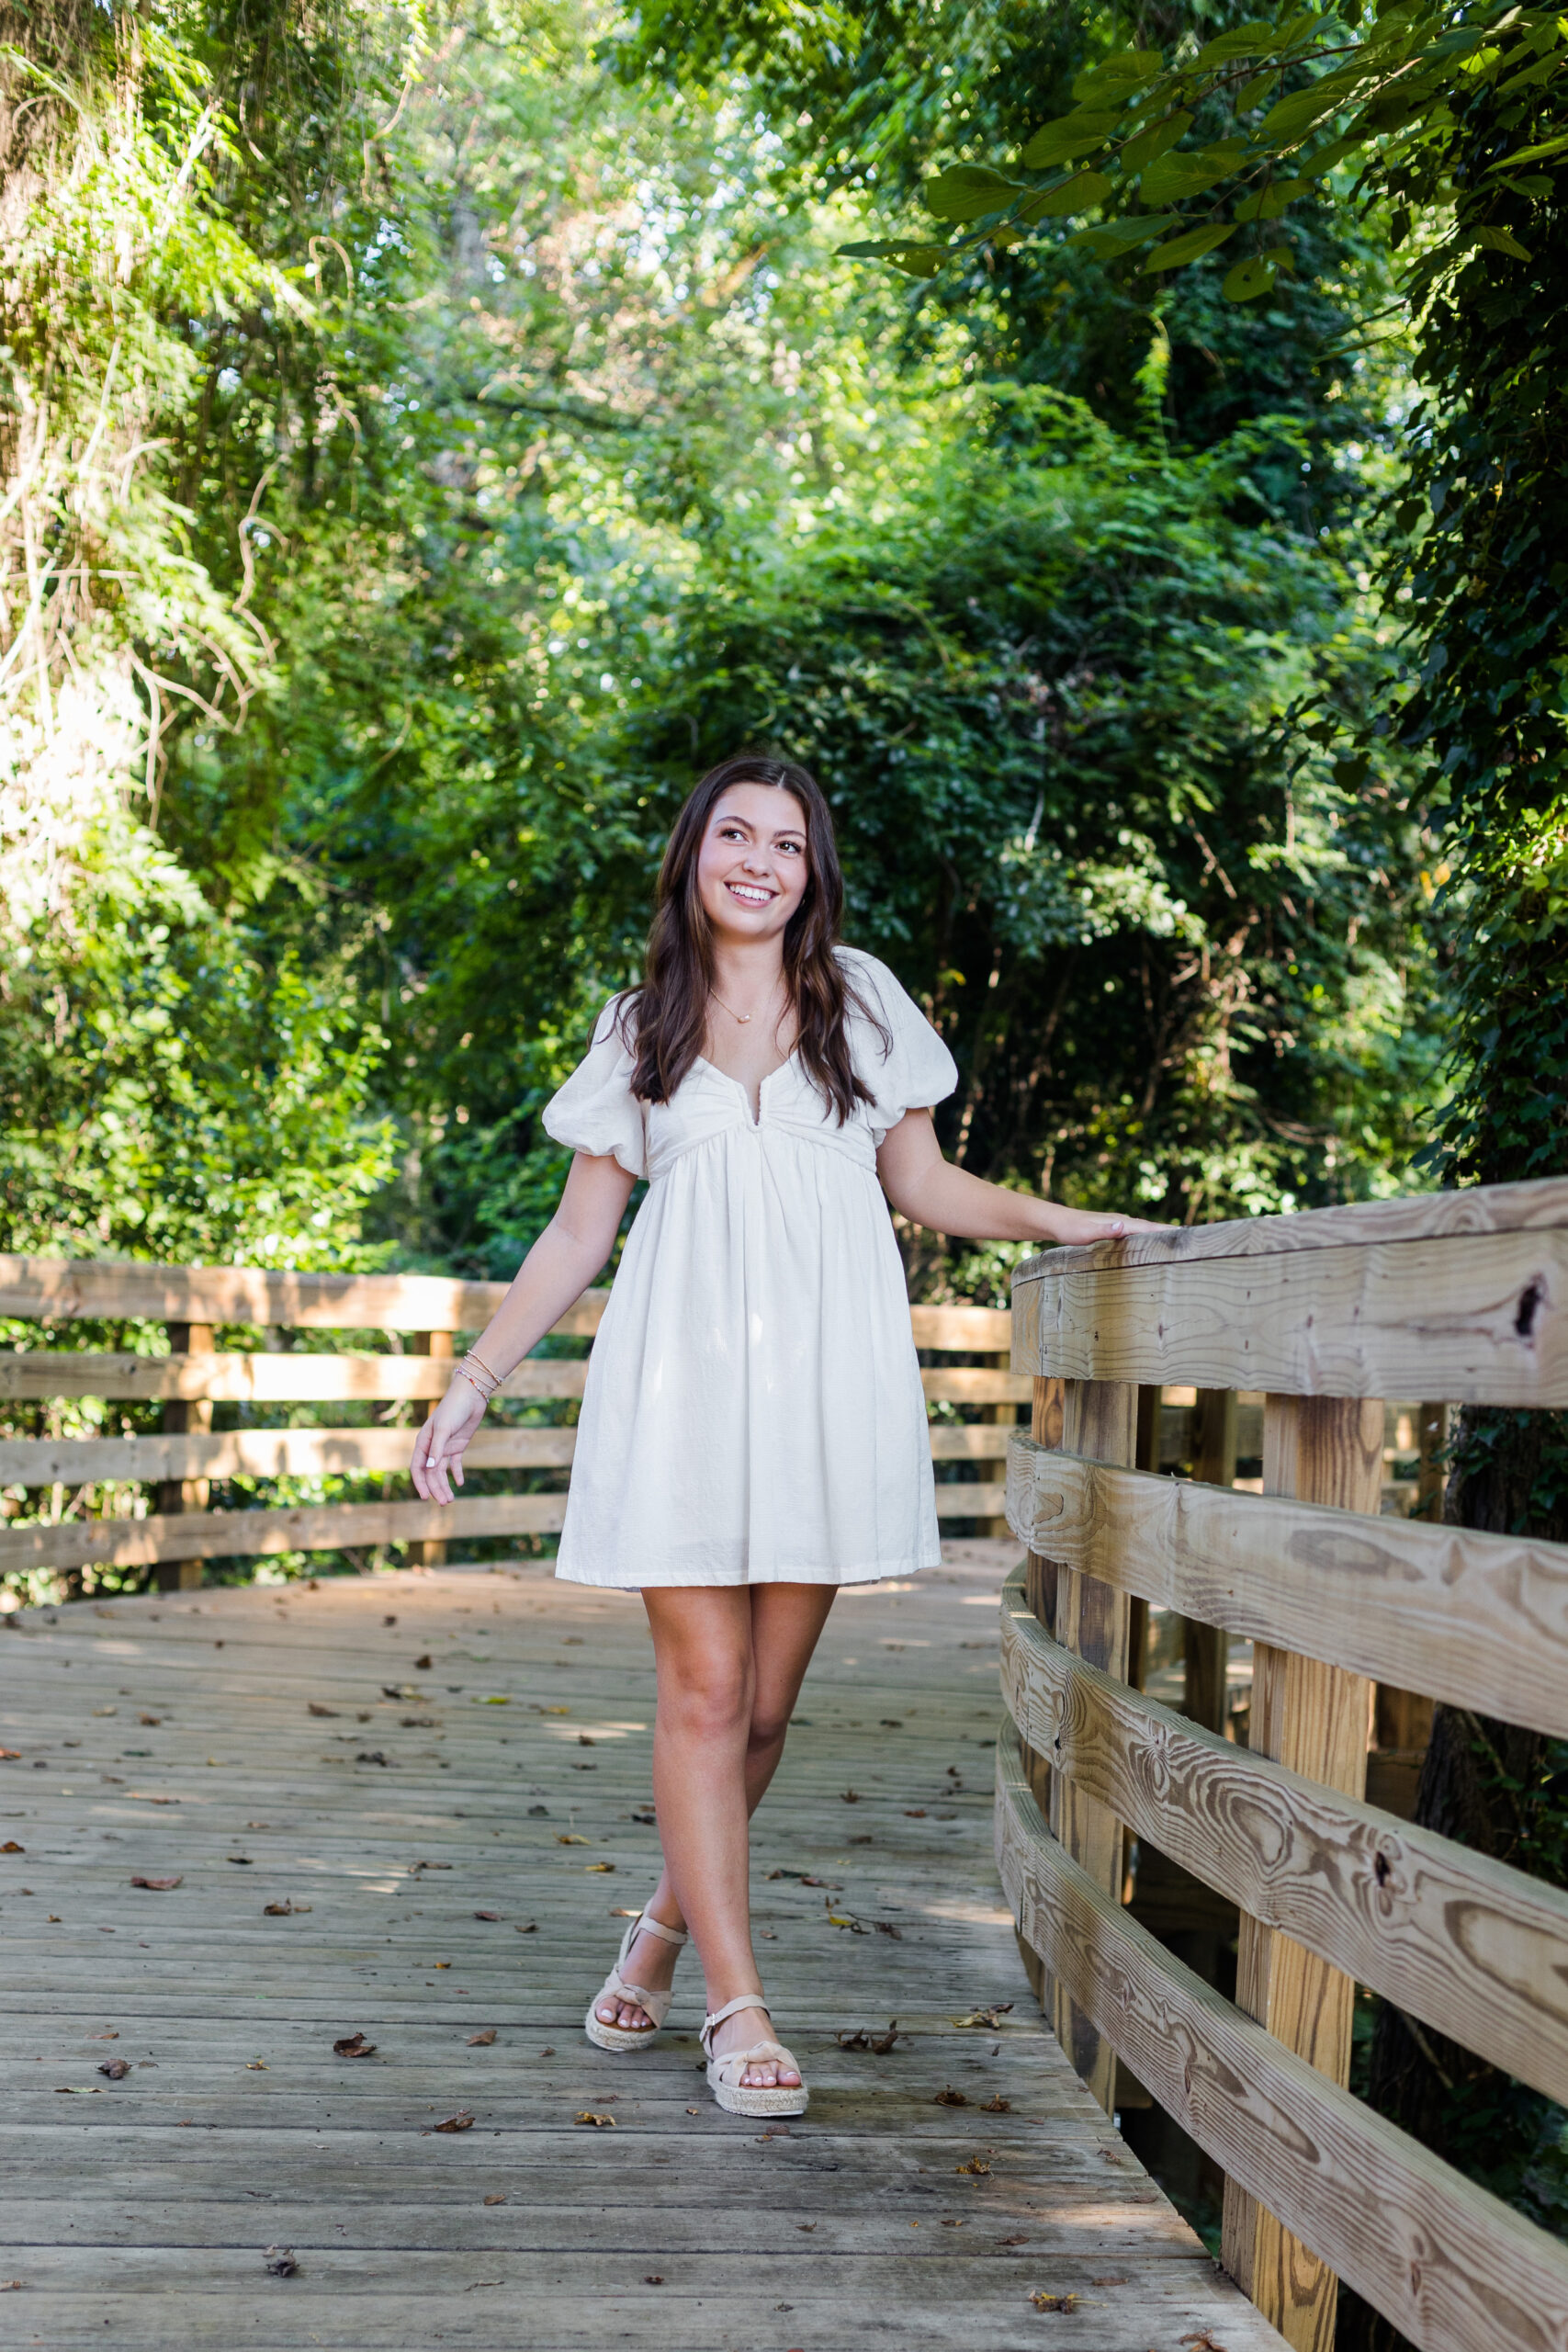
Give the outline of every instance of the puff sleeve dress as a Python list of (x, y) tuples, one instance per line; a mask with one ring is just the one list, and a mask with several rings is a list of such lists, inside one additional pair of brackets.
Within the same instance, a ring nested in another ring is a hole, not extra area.
[(758, 1118), (742, 1084), (700, 1058), (669, 1103), (644, 1103), (630, 1092), (633, 1062), (615, 1029), (616, 1000), (600, 1016), (590, 1054), (545, 1109), (544, 1125), (557, 1142), (588, 1154), (609, 1155), (648, 1182), (592, 1352), (556, 1574), (579, 1584), (630, 1589), (790, 1581), (839, 1585), (909, 1573), (941, 1560), (926, 1413), (899, 1254), (874, 1166), (879, 1143), (908, 1109), (932, 1106), (953, 1091), (958, 1075), (947, 1048), (886, 966), (859, 951), (838, 949), (847, 980), (891, 1033), (891, 1050), (852, 1001), (847, 1022), (854, 1067), (875, 1098), (841, 1125), (794, 1057), (762, 1081)]

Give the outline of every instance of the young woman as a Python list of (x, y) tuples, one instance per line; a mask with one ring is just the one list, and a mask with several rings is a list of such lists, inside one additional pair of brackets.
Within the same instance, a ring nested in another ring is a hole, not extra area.
[(557, 1575), (581, 1583), (641, 1590), (652, 1634), (659, 1683), (652, 1770), (665, 1871), (584, 2022), (590, 2040), (615, 2052), (647, 2049), (663, 2025), (678, 1950), (694, 1934), (705, 1981), (707, 2079), (721, 2108), (741, 2114), (799, 2114), (808, 2098), (798, 2064), (772, 2036), (750, 1931), (748, 1820), (776, 1770), (801, 1681), (840, 1585), (905, 1575), (941, 1560), (927, 1424), (899, 1255), (883, 1196), (909, 1219), (953, 1237), (1076, 1243), (1128, 1231), (1138, 1220), (1076, 1212), (976, 1180), (942, 1159), (931, 1111), (957, 1083), (947, 1048), (884, 964), (836, 942), (843, 896), (829, 811), (812, 776), (785, 760), (740, 756), (705, 775), (679, 816), (663, 860), (642, 986), (604, 1007), (587, 1057), (546, 1109), (546, 1130), (576, 1153), (557, 1212), (414, 1447), (412, 1479), (422, 1497), (445, 1504), (489, 1396), (591, 1282), (610, 1255), (634, 1182), (649, 1179), (591, 1358)]

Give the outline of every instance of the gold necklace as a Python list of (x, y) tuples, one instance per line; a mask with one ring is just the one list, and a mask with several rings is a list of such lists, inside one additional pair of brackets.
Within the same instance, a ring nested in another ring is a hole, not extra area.
[[(716, 991), (710, 988), (710, 997), (740, 1025), (748, 1025), (754, 1018), (753, 1014), (737, 1012), (716, 995)], [(764, 1011), (771, 1005), (777, 989), (776, 980), (764, 1004)]]

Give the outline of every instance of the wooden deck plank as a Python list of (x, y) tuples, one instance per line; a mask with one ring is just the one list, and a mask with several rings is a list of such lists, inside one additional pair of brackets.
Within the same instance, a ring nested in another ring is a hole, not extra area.
[[(957, 1566), (840, 1602), (753, 1843), (760, 1947), (781, 2026), (806, 2061), (813, 2108), (785, 2130), (720, 2115), (697, 2071), (698, 1973), (687, 1956), (665, 2041), (632, 2062), (592, 2051), (581, 2015), (658, 1862), (647, 1806), (653, 1698), (646, 1632), (636, 1602), (559, 1586), (541, 1572), (385, 1577), (37, 1611), (0, 1640), (0, 1744), (21, 1752), (0, 1770), (0, 1871), (8, 2000), (0, 2020), (2, 2275), (23, 2282), (7, 2312), (20, 2341), (64, 2352), (78, 2346), (491, 2346), (548, 2348), (803, 2352), (964, 2337), (1001, 2352), (1039, 2341), (1035, 2291), (1077, 2296), (1072, 2335), (1086, 2352), (1165, 2351), (1212, 2329), (1230, 2352), (1278, 2352), (1278, 2339), (1225, 2281), (1084, 2090), (1033, 2011), (989, 1858), (998, 1573)], [(838, 2036), (897, 2019), (894, 2051), (841, 2050)], [(378, 2043), (372, 2059), (339, 2060), (332, 2041), (357, 2028)], [(291, 2244), (299, 2274), (271, 2278), (262, 2256)], [(466, 2108), (473, 2127), (443, 2136), (432, 2125)], [(133, 1889), (132, 1876), (178, 1876), (169, 1891)], [(578, 2126), (578, 2112), (614, 2113), (615, 2131)], [(956, 2020), (1008, 2002), (991, 2028)]]

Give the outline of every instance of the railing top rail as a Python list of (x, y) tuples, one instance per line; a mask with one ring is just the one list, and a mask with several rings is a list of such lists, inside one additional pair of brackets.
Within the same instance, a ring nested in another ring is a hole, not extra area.
[[(480, 1331), (499, 1306), (508, 1285), (418, 1274), (336, 1275), (271, 1271), (233, 1265), (175, 1266), (150, 1262), (0, 1255), (0, 1314), (52, 1322), (119, 1319), (394, 1331)], [(954, 1305), (914, 1306), (911, 1310), (916, 1345), (948, 1351), (1005, 1352), (1010, 1345), (1010, 1310)], [(557, 1335), (592, 1337), (610, 1295), (607, 1287), (587, 1291), (555, 1328)]]
[(1528, 1182), (1447, 1191), (1377, 1202), (1135, 1234), (1122, 1239), (1052, 1250), (1024, 1261), (1015, 1270), (1014, 1285), (1092, 1272), (1213, 1260), (1258, 1257), (1330, 1248), (1371, 1247), (1406, 1242), (1568, 1228), (1568, 1179), (1547, 1179)]

